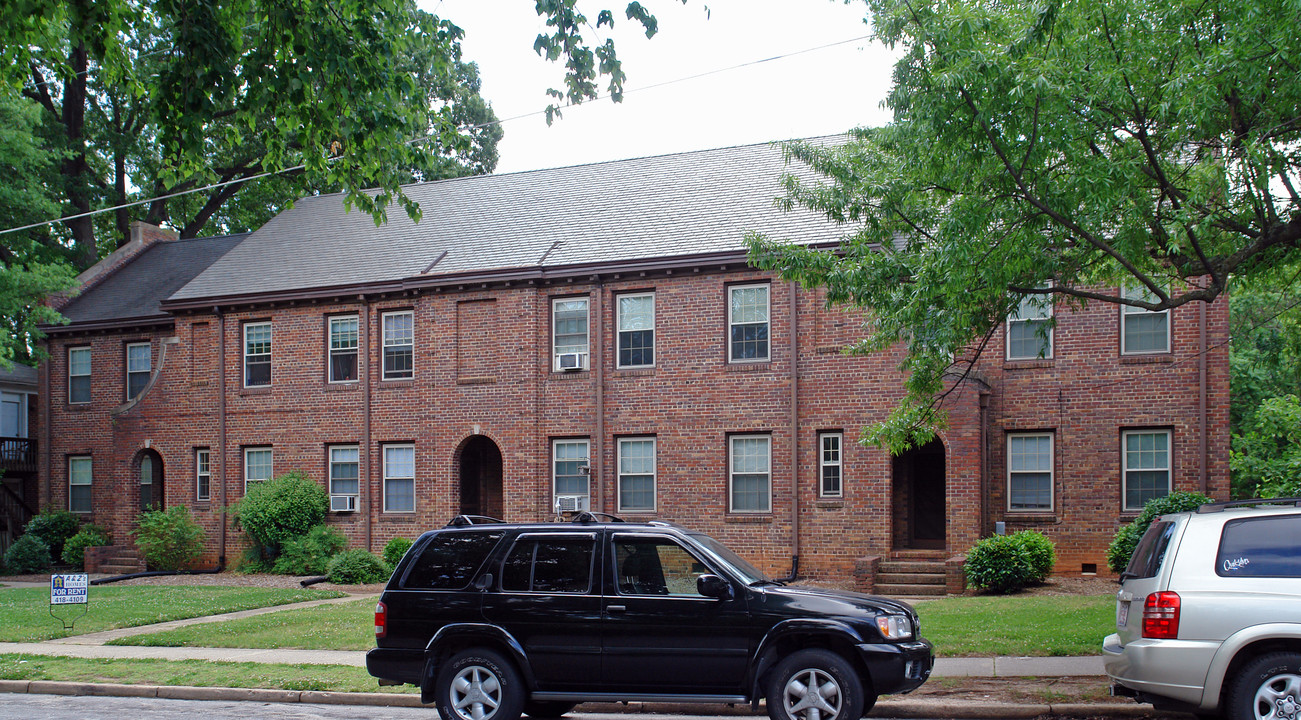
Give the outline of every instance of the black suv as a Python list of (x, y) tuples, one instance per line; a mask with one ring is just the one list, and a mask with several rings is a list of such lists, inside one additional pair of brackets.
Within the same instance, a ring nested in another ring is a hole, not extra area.
[(557, 717), (584, 701), (702, 702), (767, 704), (771, 720), (857, 720), (872, 708), (879, 694), (908, 693), (928, 679), (933, 663), (931, 644), (917, 635), (917, 616), (908, 604), (880, 597), (781, 584), (768, 578), (712, 537), (667, 523), (602, 522), (585, 512), (570, 523), (517, 524), (460, 516), (445, 528), (423, 534), (400, 561), (376, 607), (376, 647), (367, 653), (367, 669), (384, 684), (418, 684), (424, 703), (435, 702), (444, 720), (514, 720), (524, 713), (534, 717)]

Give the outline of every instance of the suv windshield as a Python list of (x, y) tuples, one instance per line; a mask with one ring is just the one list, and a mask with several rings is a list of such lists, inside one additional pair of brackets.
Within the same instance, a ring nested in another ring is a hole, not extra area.
[(773, 582), (765, 574), (737, 555), (723, 544), (706, 535), (698, 533), (690, 533), (690, 537), (694, 540), (716, 560), (730, 568), (734, 572), (748, 585), (767, 583)]

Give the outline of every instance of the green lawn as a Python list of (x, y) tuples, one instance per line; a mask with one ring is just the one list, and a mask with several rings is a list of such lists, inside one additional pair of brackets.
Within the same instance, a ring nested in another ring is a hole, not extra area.
[(190, 646), (246, 648), (289, 648), (323, 650), (367, 650), (375, 646), (373, 616), (376, 601), (372, 598), (353, 602), (287, 610), (223, 622), (218, 632), (212, 625), (194, 626), (158, 633), (125, 637), (108, 643), (114, 645), (139, 645), (177, 647)]
[(916, 607), (920, 619), (922, 635), (933, 643), (937, 657), (1024, 656), (1074, 656), (1098, 654), (1104, 637), (1114, 631), (1115, 603), (1113, 594), (1092, 596), (1027, 596), (946, 598), (919, 603)]
[(85, 609), (88, 615), (76, 620), (74, 630), (64, 630), (62, 622), (50, 615), (50, 591), (46, 588), (12, 588), (0, 590), (0, 642), (33, 642), (118, 628), (139, 626), (168, 621), (325, 598), (341, 597), (343, 593), (310, 589), (274, 589), (239, 587), (181, 586), (135, 586), (101, 587), (90, 587), (87, 605), (58, 606), (54, 611), (59, 617), (73, 617)]

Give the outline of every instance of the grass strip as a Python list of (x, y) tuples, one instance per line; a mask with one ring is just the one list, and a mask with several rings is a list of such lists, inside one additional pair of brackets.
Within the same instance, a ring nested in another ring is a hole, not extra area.
[(0, 591), (0, 642), (34, 642), (119, 628), (130, 627), (312, 600), (340, 597), (345, 593), (325, 590), (198, 586), (123, 586), (123, 587), (90, 587), (86, 606), (59, 606), (53, 611), (61, 617), (74, 617), (84, 608), (88, 614), (76, 620), (74, 630), (65, 630), (62, 622), (51, 615), (49, 590), (45, 588), (11, 588)]
[(1112, 595), (1091, 596), (1043, 596), (953, 597), (916, 604), (922, 635), (934, 643), (936, 655), (942, 657), (1034, 656), (1086, 656), (1098, 654), (1104, 637), (1114, 631), (1115, 601)]
[(375, 646), (374, 625), (373, 621), (375, 602), (373, 598), (352, 602), (286, 610), (223, 622), (218, 633), (210, 626), (193, 626), (157, 633), (124, 637), (107, 643), (113, 645), (168, 647), (202, 647), (329, 650), (368, 650)]

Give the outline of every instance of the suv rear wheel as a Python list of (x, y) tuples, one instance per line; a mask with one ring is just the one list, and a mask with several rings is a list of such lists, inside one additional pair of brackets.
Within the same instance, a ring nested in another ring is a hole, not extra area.
[(771, 720), (859, 720), (867, 709), (876, 702), (866, 703), (863, 684), (851, 666), (839, 654), (823, 649), (807, 649), (796, 652), (778, 663), (771, 676), (767, 696), (767, 707)]
[(435, 700), (442, 720), (518, 720), (524, 705), (524, 690), (518, 673), (510, 662), (497, 652), (483, 648), (472, 648), (453, 655), (441, 668), (436, 679)]
[(1296, 720), (1301, 714), (1301, 653), (1279, 652), (1262, 656), (1248, 663), (1234, 680), (1226, 709), (1229, 720)]

